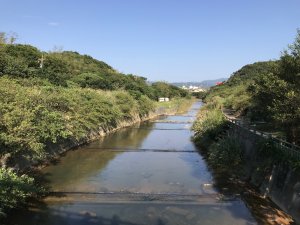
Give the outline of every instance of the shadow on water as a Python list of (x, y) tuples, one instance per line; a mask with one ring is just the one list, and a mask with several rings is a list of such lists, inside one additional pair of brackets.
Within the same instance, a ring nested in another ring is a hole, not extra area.
[[(33, 211), (29, 211), (17, 212), (22, 214), (23, 212), (24, 216), (22, 220), (18, 220), (11, 219), (6, 225), (46, 225), (139, 225), (139, 224), (126, 221), (122, 220), (117, 214), (107, 218), (102, 216), (97, 216), (94, 212), (83, 211), (79, 213), (68, 212), (61, 210), (51, 210), (51, 214), (52, 215), (48, 214), (48, 210), (44, 209), (44, 210)], [(157, 224), (165, 225), (162, 221), (158, 220)], [(24, 221), (24, 217), (29, 217), (29, 221)], [(32, 217), (36, 217), (34, 221), (30, 221)], [(33, 213), (35, 215), (29, 215)]]
[[(235, 199), (242, 202), (243, 204), (249, 211), (258, 224), (287, 225), (296, 225), (287, 214), (276, 205), (268, 198), (266, 198), (260, 194), (260, 190), (255, 187), (251, 185), (245, 180), (240, 179), (235, 173), (222, 168), (214, 168), (207, 164), (207, 167), (213, 177), (213, 186), (216, 190), (216, 191), (222, 195), (224, 200), (230, 199), (234, 200)], [(199, 153), (204, 156), (203, 158), (206, 162), (206, 152), (199, 148)], [(231, 214), (235, 217), (239, 217), (236, 210), (231, 210)]]
[[(228, 203), (212, 204), (190, 205), (169, 203), (165, 204), (142, 203), (130, 204), (125, 203), (117, 204), (102, 204), (93, 203), (83, 204), (65, 204), (61, 206), (38, 206), (38, 208), (32, 208), (26, 211), (18, 212), (19, 215), (23, 213), (23, 215), (13, 218), (5, 225), (92, 225), (166, 225), (189, 225), (193, 224), (198, 225), (212, 225), (216, 224), (231, 225), (252, 225), (256, 224), (247, 210), (240, 202), (226, 202)], [(232, 214), (233, 211), (237, 213)]]

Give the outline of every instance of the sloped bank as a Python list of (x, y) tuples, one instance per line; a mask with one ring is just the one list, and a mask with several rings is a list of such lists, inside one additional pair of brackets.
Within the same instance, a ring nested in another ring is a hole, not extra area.
[(135, 124), (139, 123), (156, 118), (156, 117), (166, 115), (173, 115), (182, 111), (186, 109), (192, 104), (194, 100), (190, 99), (186, 99), (182, 98), (183, 99), (175, 99), (168, 104), (164, 103), (162, 104), (156, 103), (156, 107), (145, 115), (141, 116), (138, 114), (133, 115), (132, 117), (125, 120), (118, 121), (114, 126), (104, 126), (106, 127), (99, 126), (99, 128), (95, 130), (90, 131), (85, 137), (80, 140), (77, 140), (73, 138), (64, 141), (60, 143), (52, 144), (47, 146), (48, 151), (52, 153), (49, 159), (52, 159), (59, 156), (67, 151), (91, 142), (105, 136), (118, 130), (122, 128), (129, 127)]
[(31, 168), (38, 167), (46, 165), (55, 158), (59, 158), (61, 154), (80, 146), (88, 143), (106, 135), (116, 131), (122, 128), (131, 126), (134, 124), (149, 120), (154, 118), (158, 116), (167, 115), (172, 115), (180, 112), (186, 109), (191, 105), (194, 100), (192, 99), (181, 98), (177, 98), (167, 103), (162, 103), (146, 102), (149, 104), (151, 103), (152, 105), (149, 111), (143, 114), (138, 111), (133, 112), (128, 116), (118, 120), (114, 123), (108, 124), (101, 124), (97, 126), (97, 128), (87, 131), (82, 137), (78, 138), (74, 136), (61, 140), (59, 140), (55, 143), (50, 142), (46, 143), (45, 148), (47, 155), (41, 159), (30, 158), (26, 155), (18, 155), (15, 157), (9, 157), (6, 155), (2, 158), (2, 162), (5, 166), (12, 167), (20, 171), (25, 171)]
[(0, 199), (0, 221), (11, 210), (26, 205), (27, 198), (41, 198), (45, 193), (45, 189), (38, 179), (34, 179), (34, 174), (38, 174), (38, 168), (46, 165), (52, 160), (60, 157), (64, 152), (122, 128), (165, 114), (174, 114), (180, 110), (182, 105), (189, 105), (194, 100), (182, 98), (174, 98), (170, 103), (157, 103), (144, 96), (136, 98), (124, 91), (104, 91), (88, 89), (39, 86), (29, 87), (23, 86), (13, 81), (4, 79), (5, 85), (1, 86), (2, 90), (0, 97), (0, 116), (0, 151), (0, 168), (0, 180), (1, 184)]
[[(297, 163), (287, 155), (278, 150), (271, 143), (229, 123), (222, 114), (221, 110), (211, 104), (207, 104), (200, 111), (198, 118), (194, 125), (195, 134), (194, 139), (195, 143), (199, 146), (214, 174), (216, 186), (221, 193), (228, 194), (238, 195), (242, 197), (259, 223), (264, 224), (292, 224), (293, 219), (299, 223), (300, 197), (299, 199), (300, 187), (300, 175)], [(284, 211), (290, 214), (293, 218), (286, 214)], [(282, 210), (277, 207), (278, 205)]]

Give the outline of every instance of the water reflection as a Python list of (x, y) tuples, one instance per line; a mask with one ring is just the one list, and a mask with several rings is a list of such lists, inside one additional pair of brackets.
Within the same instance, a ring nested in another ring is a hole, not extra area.
[[(202, 104), (196, 103), (189, 112), (183, 115), (168, 116), (160, 117), (158, 121), (150, 121), (136, 125), (130, 128), (122, 129), (101, 139), (74, 151), (68, 152), (57, 164), (47, 167), (42, 171), (49, 180), (53, 190), (66, 193), (60, 197), (56, 196), (47, 199), (44, 206), (38, 205), (28, 211), (24, 215), (20, 214), (10, 220), (11, 224), (20, 224), (24, 225), (35, 224), (52, 225), (71, 224), (85, 225), (83, 224), (137, 225), (210, 224), (235, 224), (240, 225), (255, 224), (254, 220), (242, 201), (221, 202), (216, 197), (218, 192), (214, 189), (212, 175), (208, 170), (205, 162), (190, 139), (193, 133), (190, 129), (191, 123), (195, 118), (196, 112)], [(169, 152), (150, 152), (151, 149), (167, 150)], [(169, 197), (162, 198), (158, 196), (162, 193)], [(120, 152), (111, 151), (114, 149), (125, 150)], [(179, 152), (183, 150), (191, 150), (187, 153)], [(176, 121), (179, 123), (165, 123), (169, 121)], [(124, 151), (132, 149), (136, 152)]]
[(114, 159), (117, 154), (116, 152), (111, 152), (91, 151), (80, 149), (81, 150), (72, 151), (67, 154), (62, 158), (61, 158), (60, 162), (55, 165), (50, 166), (45, 168), (42, 172), (45, 176), (51, 186), (53, 191), (63, 190), (67, 187), (75, 187), (87, 181), (88, 177), (91, 177), (95, 175), (104, 168), (105, 168), (109, 161)]
[[(127, 128), (121, 129), (114, 133), (108, 135), (100, 139), (89, 144), (85, 147), (85, 149), (92, 148), (103, 148), (107, 147), (111, 148), (118, 147), (130, 148), (134, 149), (139, 148), (144, 140), (149, 134), (151, 130), (154, 125), (153, 123), (147, 123), (147, 129), (137, 129)], [(133, 127), (138, 128), (142, 126), (146, 127), (142, 124), (137, 124)]]

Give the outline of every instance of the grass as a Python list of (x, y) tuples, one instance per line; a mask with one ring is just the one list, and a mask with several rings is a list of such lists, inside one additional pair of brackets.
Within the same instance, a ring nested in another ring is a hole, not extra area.
[(174, 98), (167, 102), (156, 102), (155, 104), (156, 108), (164, 107), (167, 111), (170, 110), (174, 111), (174, 109), (176, 109), (176, 113), (183, 113), (187, 111), (196, 100), (195, 98)]

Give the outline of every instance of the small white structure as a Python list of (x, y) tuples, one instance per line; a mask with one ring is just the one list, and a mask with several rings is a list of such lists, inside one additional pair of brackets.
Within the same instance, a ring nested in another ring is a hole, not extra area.
[(158, 101), (161, 102), (168, 102), (171, 100), (169, 98), (165, 97), (162, 97), (158, 98)]

